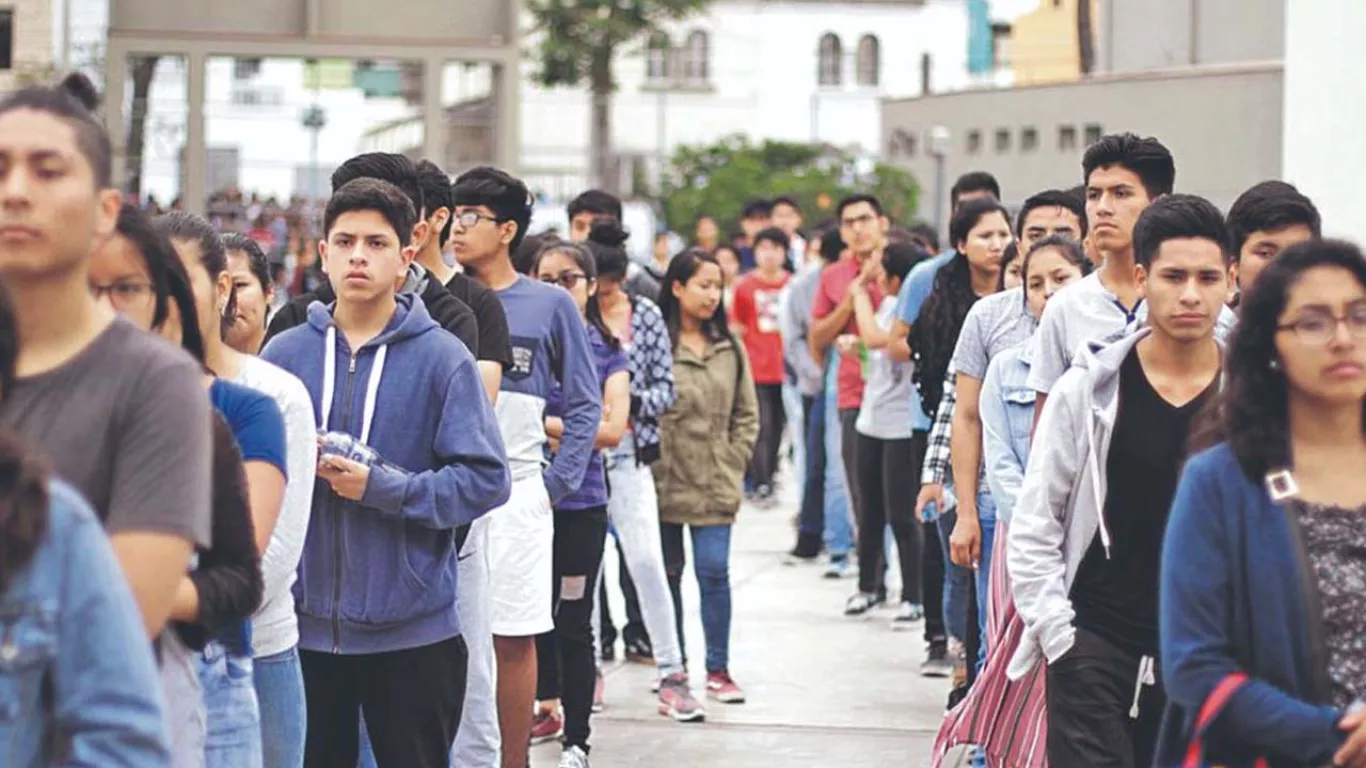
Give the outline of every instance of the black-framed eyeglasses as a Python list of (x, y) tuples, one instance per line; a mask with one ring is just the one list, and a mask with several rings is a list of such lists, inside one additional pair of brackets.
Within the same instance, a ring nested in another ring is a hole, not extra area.
[(541, 277), (541, 281), (548, 284), (555, 284), (572, 291), (578, 284), (582, 280), (592, 281), (585, 273), (579, 272), (569, 272), (567, 271), (555, 276), (545, 276)]
[(480, 221), (485, 220), (496, 223), (500, 221), (499, 217), (486, 215), (474, 210), (466, 210), (453, 214), (453, 221), (459, 225), (462, 229), (470, 229), (478, 225)]
[(1350, 306), (1342, 316), (1318, 311), (1313, 311), (1306, 313), (1294, 321), (1278, 325), (1277, 331), (1292, 331), (1298, 339), (1306, 343), (1318, 345), (1327, 345), (1335, 338), (1339, 324), (1345, 324), (1350, 335), (1357, 339), (1366, 339), (1366, 303), (1357, 303)]
[(117, 309), (123, 310), (147, 305), (154, 295), (154, 287), (150, 282), (129, 280), (124, 280), (109, 284), (102, 285), (91, 283), (89, 289), (92, 296), (97, 300), (108, 295), (111, 304)]
[(859, 216), (840, 220), (841, 226), (853, 228), (865, 226), (875, 221), (876, 217), (871, 214), (864, 214)]

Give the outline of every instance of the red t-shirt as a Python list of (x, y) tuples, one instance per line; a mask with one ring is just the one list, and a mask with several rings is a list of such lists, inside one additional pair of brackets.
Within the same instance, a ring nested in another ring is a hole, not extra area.
[(779, 303), (783, 290), (791, 276), (784, 270), (776, 282), (767, 282), (756, 272), (750, 272), (739, 278), (735, 284), (733, 304), (733, 319), (735, 324), (744, 328), (743, 342), (753, 369), (753, 377), (756, 384), (781, 384), (783, 380), (783, 349), (779, 326)]
[[(860, 273), (861, 265), (855, 258), (846, 258), (823, 269), (818, 289), (813, 300), (812, 317), (819, 320), (832, 313), (836, 307), (848, 294), (850, 286)], [(851, 355), (841, 355), (839, 362), (837, 393), (837, 406), (840, 410), (860, 408), (864, 385), (860, 357)], [(880, 306), (883, 296), (875, 284), (869, 284), (868, 290), (874, 307)], [(847, 334), (858, 334), (857, 321), (851, 312), (849, 322), (841, 332)], [(832, 344), (830, 354), (838, 354)]]

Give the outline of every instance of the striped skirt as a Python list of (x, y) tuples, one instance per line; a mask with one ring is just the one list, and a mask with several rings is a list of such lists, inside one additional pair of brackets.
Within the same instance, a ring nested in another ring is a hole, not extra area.
[(1018, 682), (1009, 681), (1006, 674), (1009, 663), (1022, 639), (1024, 627), (1011, 598), (1008, 570), (1005, 566), (1007, 533), (1006, 525), (998, 519), (994, 539), (987, 630), (990, 639), (986, 664), (966, 697), (946, 715), (935, 742), (932, 766), (940, 768), (948, 750), (961, 745), (977, 745), (992, 768), (1046, 768), (1045, 666), (1040, 663)]

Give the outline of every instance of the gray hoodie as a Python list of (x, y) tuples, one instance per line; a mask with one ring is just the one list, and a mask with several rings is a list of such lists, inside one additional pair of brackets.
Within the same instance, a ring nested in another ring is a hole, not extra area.
[(1104, 346), (1094, 343), (1084, 346), (1070, 368), (1053, 387), (1037, 427), (1035, 439), (1009, 529), (1006, 554), (1015, 606), (1025, 625), (1025, 634), (1007, 669), (1008, 678), (1019, 681), (1043, 656), (1050, 664), (1072, 648), (1075, 635), (1070, 590), (1083, 559), (1098, 531), (1108, 558), (1112, 542), (1103, 514), (1107, 490), (1105, 468), (1119, 403), (1120, 366), (1138, 342), (1153, 332), (1146, 327)]

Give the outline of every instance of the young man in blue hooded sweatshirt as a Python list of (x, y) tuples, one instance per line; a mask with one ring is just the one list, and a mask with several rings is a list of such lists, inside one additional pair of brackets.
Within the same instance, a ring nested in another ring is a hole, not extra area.
[(357, 712), (363, 715), (380, 767), (444, 768), (457, 731), (464, 699), (467, 653), (456, 611), (457, 562), (453, 532), (509, 499), (510, 478), (496, 420), (471, 352), (430, 317), (421, 301), (396, 291), (414, 255), (409, 238), (417, 215), (405, 194), (386, 182), (362, 178), (340, 187), (327, 204), (320, 255), (337, 297), (334, 305), (311, 304), (307, 324), (288, 330), (269, 343), (261, 356), (299, 376), (311, 393), (320, 432), (331, 433), (321, 444), (313, 511), (295, 589), (298, 604), (301, 656), (308, 707), (306, 766), (356, 765), (359, 743)]

